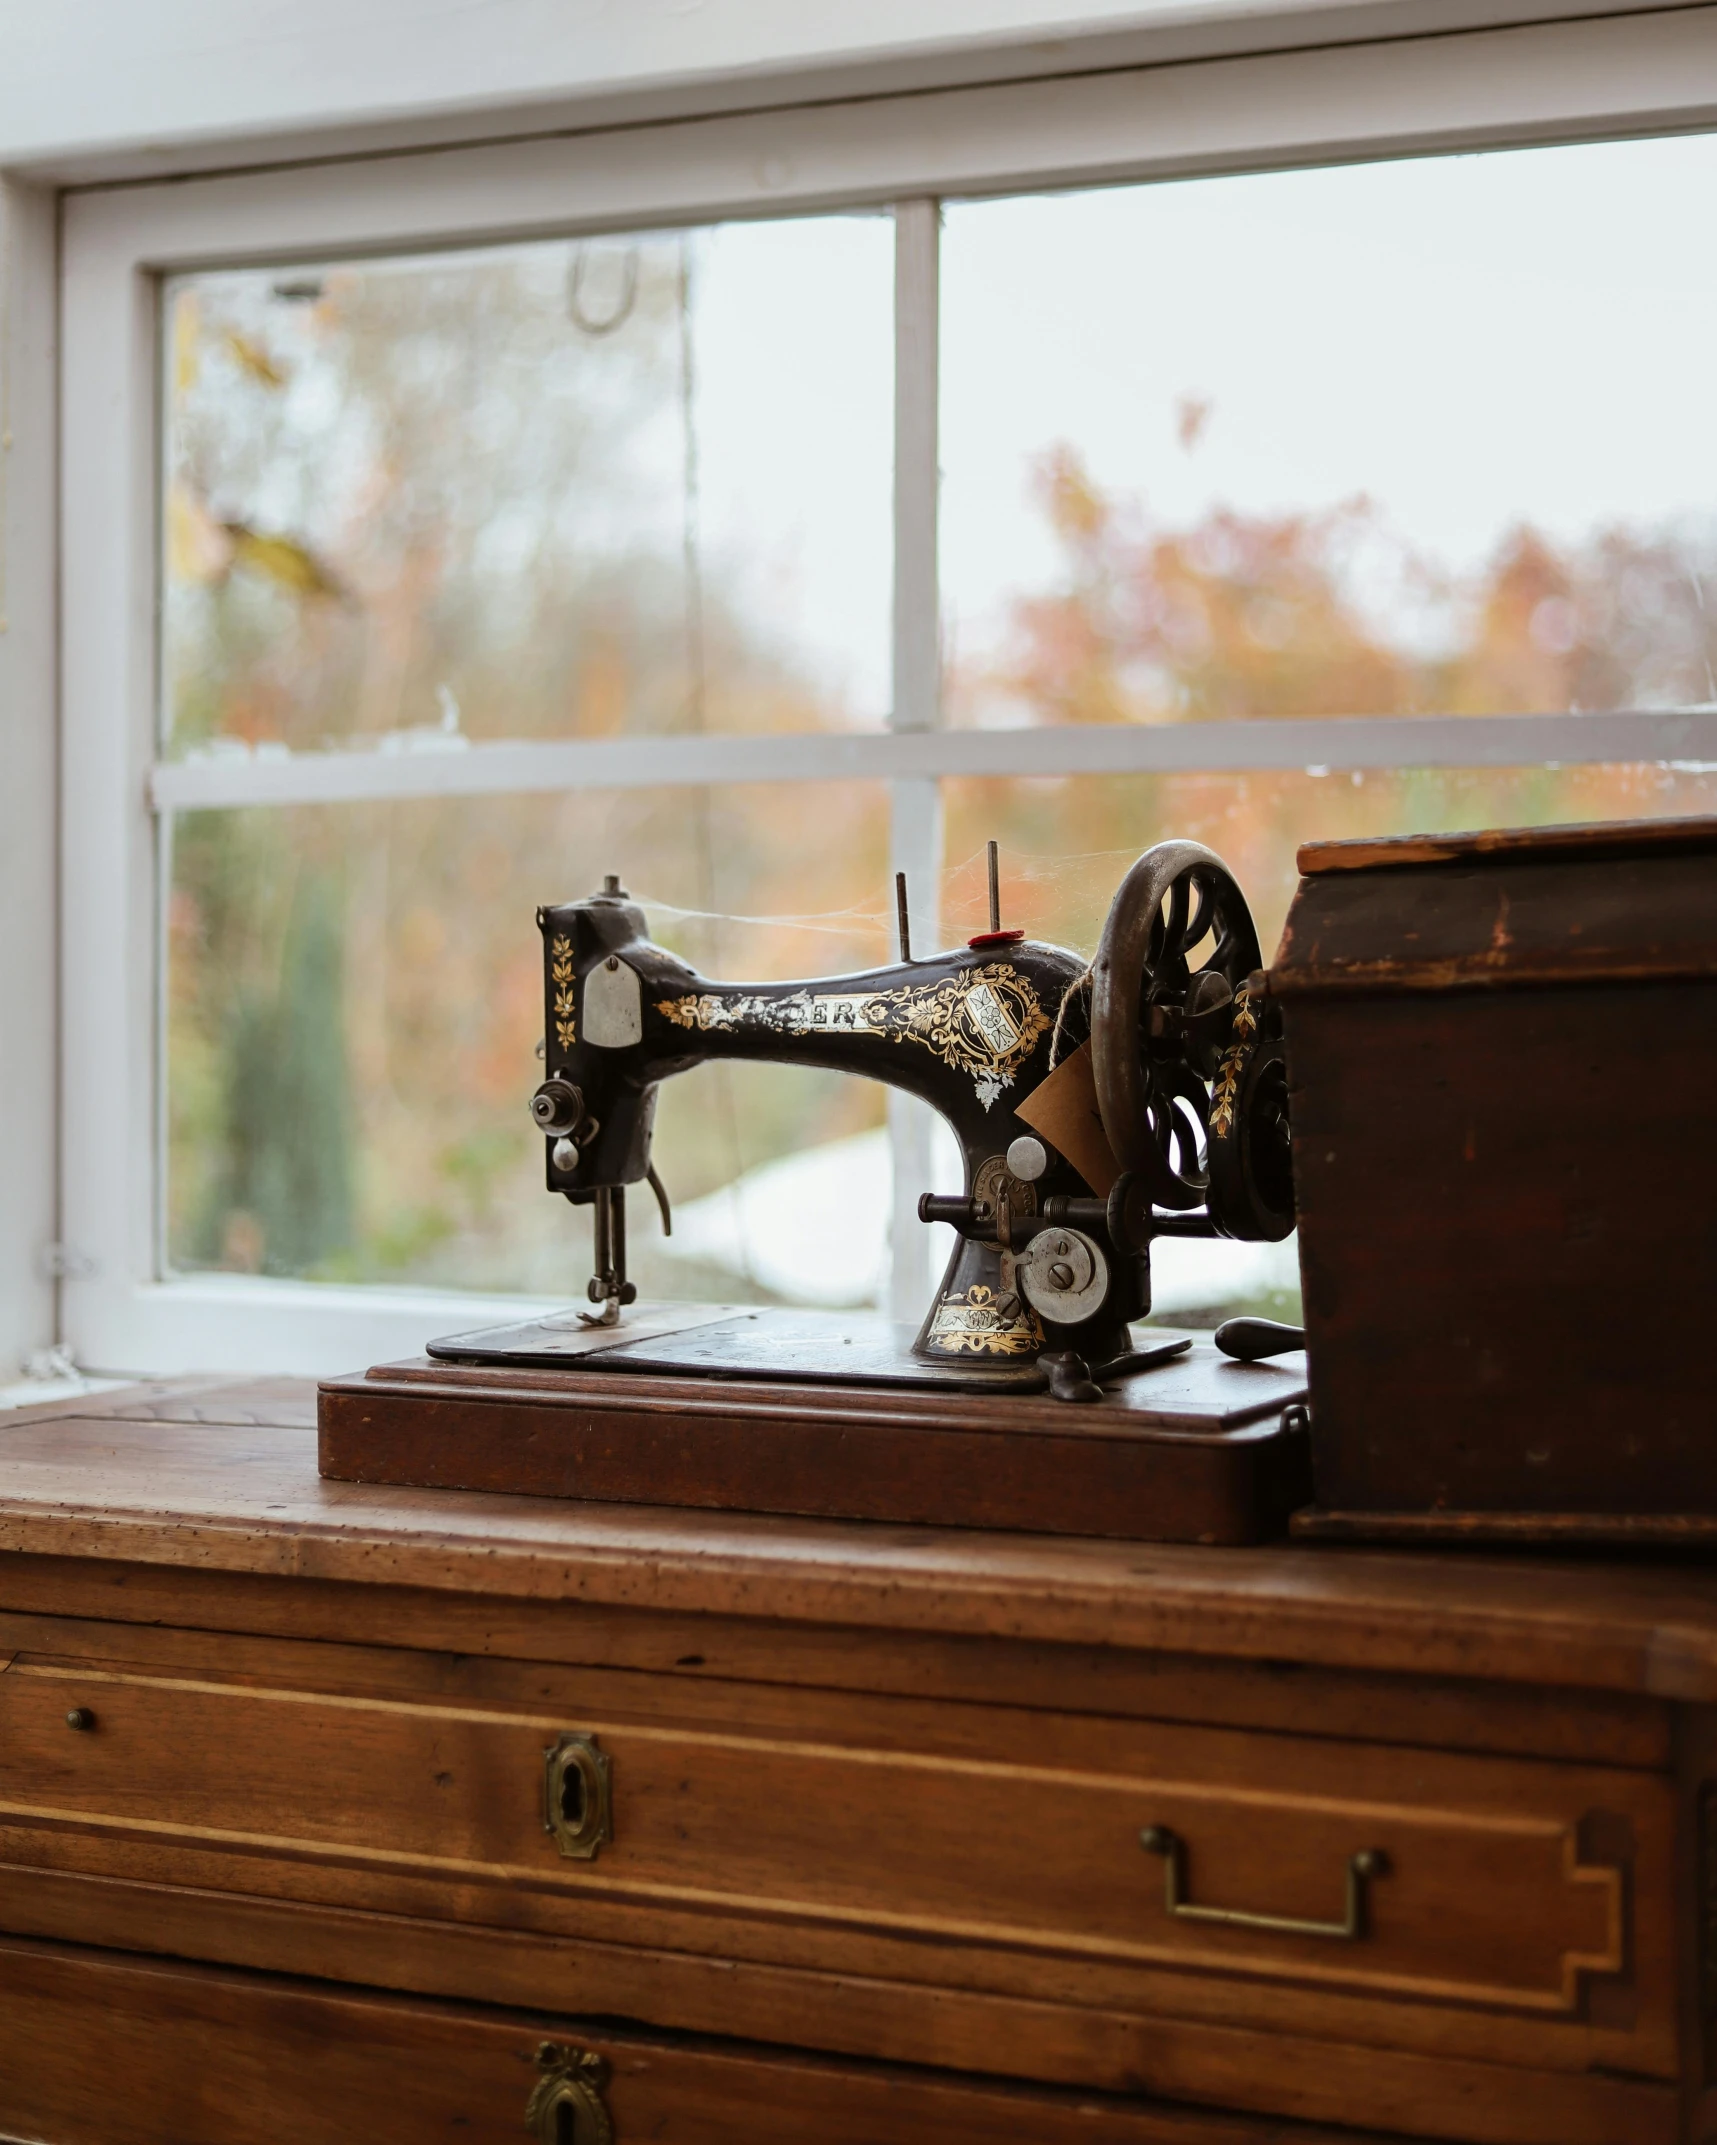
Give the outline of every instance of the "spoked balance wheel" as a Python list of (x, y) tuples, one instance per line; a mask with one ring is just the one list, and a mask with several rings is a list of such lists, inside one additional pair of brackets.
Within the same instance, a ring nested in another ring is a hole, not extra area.
[(1251, 982), (1261, 965), (1258, 937), (1243, 894), (1222, 860), (1198, 843), (1171, 840), (1146, 852), (1126, 875), (1111, 904), (1093, 967), (1092, 1057), (1099, 1112), (1116, 1161), (1148, 1187), (1153, 1204), (1179, 1213), (1205, 1206), (1218, 1233), (1246, 1240), (1280, 1241), (1294, 1226), (1286, 1069), (1277, 1022)]

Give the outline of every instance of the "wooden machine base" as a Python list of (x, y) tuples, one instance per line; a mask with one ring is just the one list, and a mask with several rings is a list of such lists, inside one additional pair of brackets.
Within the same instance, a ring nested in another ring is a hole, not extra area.
[(979, 1394), (580, 1368), (531, 1368), (418, 1359), (323, 1383), (318, 1394), (319, 1466), (325, 1477), (365, 1483), (1146, 1540), (1244, 1544), (1276, 1536), (1311, 1491), (1303, 1418), (1283, 1412), (1305, 1395), (1303, 1357), (1252, 1365), (1231, 1363), (1200, 1339), (1185, 1354), (1078, 1406), (1026, 1393)]

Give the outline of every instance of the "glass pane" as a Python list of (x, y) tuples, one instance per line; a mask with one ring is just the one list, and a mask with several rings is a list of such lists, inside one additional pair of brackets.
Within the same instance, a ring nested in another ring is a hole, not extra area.
[[(951, 942), (987, 926), (984, 842), (1000, 841), (1004, 923), (1086, 953), (1093, 951), (1119, 880), (1138, 855), (1157, 841), (1178, 837), (1202, 841), (1228, 863), (1246, 895), (1267, 961), (1273, 955), (1297, 880), (1295, 850), (1312, 840), (1629, 817), (1660, 817), (1717, 812), (1717, 771), (1634, 766), (1568, 769), (1444, 770), (1342, 775), (1222, 774), (951, 782), (945, 785), (949, 870), (944, 890), (944, 934)], [(1155, 1313), (1165, 1324), (1210, 1325), (1240, 1309), (1297, 1320), (1298, 1276), (1296, 1247), (1162, 1239), (1152, 1247)]]
[[(190, 813), (175, 823), (169, 924), (169, 1256), (172, 1266), (355, 1281), (457, 1286), (580, 1299), (590, 1267), (590, 1216), (544, 1190), (542, 1140), (526, 1113), (537, 1080), (543, 997), (536, 906), (593, 892), (613, 870), (642, 902), (658, 939), (710, 974), (778, 978), (863, 967), (888, 957), (886, 792), (879, 786), (845, 784)], [(675, 1236), (665, 1243), (647, 1190), (630, 1201), (632, 1271), (645, 1295), (751, 1301), (872, 1302), (882, 1284), (889, 1178), (883, 1091), (873, 1083), (779, 1065), (706, 1066), (665, 1083), (654, 1144), (658, 1169), (675, 1202)]]
[(1705, 357), (1717, 335), (1717, 272), (1688, 234), (1717, 183), (1717, 138), (1703, 136), (1224, 178), (949, 207), (943, 251), (943, 575), (954, 721), (1001, 724), (1288, 716), (1650, 709), (1717, 701), (1717, 410)]
[(892, 483), (892, 223), (877, 215), (777, 222), (302, 270), (201, 275), (171, 284), (167, 301), (164, 728), (170, 752), (339, 743), (444, 750), (470, 739), (875, 727), (887, 713)]

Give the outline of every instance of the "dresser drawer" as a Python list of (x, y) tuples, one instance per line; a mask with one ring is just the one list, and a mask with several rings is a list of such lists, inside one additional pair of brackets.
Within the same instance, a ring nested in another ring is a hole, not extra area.
[[(277, 2137), (301, 2145), (380, 2145), (380, 2141), (458, 2141), (458, 2145), (635, 2145), (995, 2145), (996, 2139), (1029, 2138), (1037, 2145), (1331, 2145), (1331, 2132), (1209, 2116), (1109, 2098), (1015, 2088), (870, 2065), (836, 2065), (734, 2044), (669, 2041), (547, 2017), (399, 2001), (269, 1977), (158, 1965), (70, 1948), (0, 1943), (0, 2134), (55, 2145), (251, 2145)], [(1343, 2131), (1344, 2145), (1368, 2145), (1359, 2133)]]
[[(162, 1665), (19, 1654), (0, 1678), (0, 1814), (60, 1869), (79, 1865), (240, 1891), (1044, 1999), (1552, 2069), (1675, 2076), (1670, 1790), (1642, 1772), (1280, 1734), (709, 1684), (618, 1673), (558, 1674), (552, 1707), (497, 1669), (485, 1704), (408, 1689), (326, 1688), (334, 1648), (283, 1649), (277, 1680), (170, 1672)], [(1539, 2133), (1478, 2108), (1463, 2134), (1502, 2139)], [(1624, 2135), (1596, 2120), (1554, 2132), (1559, 2144)], [(1243, 2090), (1271, 2106), (1267, 2075)]]

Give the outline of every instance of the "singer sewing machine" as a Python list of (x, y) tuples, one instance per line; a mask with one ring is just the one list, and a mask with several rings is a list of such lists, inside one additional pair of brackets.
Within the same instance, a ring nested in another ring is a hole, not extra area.
[[(542, 910), (548, 1074), (530, 1105), (545, 1139), (548, 1189), (594, 1209), (595, 1273), (588, 1287), (598, 1327), (615, 1327), (636, 1295), (626, 1273), (625, 1188), (649, 1182), (669, 1223), (666, 1197), (651, 1165), (651, 1130), (659, 1083), (710, 1059), (784, 1060), (870, 1077), (922, 1097), (951, 1124), (965, 1164), (962, 1191), (922, 1197), (920, 1219), (952, 1225), (957, 1247), (909, 1353), (916, 1364), (987, 1375), (1043, 1365), (1058, 1398), (1096, 1398), (1089, 1372), (1130, 1358), (1129, 1323), (1150, 1311), (1150, 1241), (1169, 1232), (1278, 1240), (1294, 1226), (1285, 1080), (1279, 1035), (1267, 1004), (1254, 1002), (1259, 943), (1239, 888), (1214, 854), (1186, 842), (1163, 844), (1139, 861), (1118, 891), (1094, 962), (1002, 928), (994, 893), (991, 926), (958, 951), (912, 959), (901, 904), (903, 950), (897, 964), (856, 975), (771, 985), (711, 981), (648, 939), (645, 917), (613, 879), (587, 900)], [(449, 1354), (509, 1361), (534, 1352), (527, 1338), (437, 1344)]]
[[(958, 949), (913, 957), (900, 881), (900, 959), (862, 974), (767, 985), (705, 978), (649, 938), (646, 918), (614, 877), (588, 898), (543, 909), (546, 1075), (531, 1101), (551, 1191), (594, 1211), (589, 1309), (434, 1342), (427, 1361), (348, 1382), (365, 1407), (346, 1424), (324, 1388), (323, 1472), (391, 1480), (1059, 1528), (1240, 1538), (1261, 1528), (1301, 1463), (1299, 1333), (1238, 1320), (1211, 1342), (1149, 1328), (1152, 1242), (1177, 1233), (1278, 1240), (1295, 1226), (1286, 1079), (1278, 1020), (1261, 984), (1259, 940), (1239, 887), (1218, 857), (1193, 842), (1167, 842), (1143, 855), (1119, 887), (1092, 960), (1002, 927), (995, 845), (990, 846), (991, 926)], [(784, 1060), (874, 1078), (922, 1098), (947, 1120), (964, 1158), (961, 1188), (923, 1193), (920, 1219), (952, 1226), (956, 1248), (916, 1333), (875, 1316), (638, 1303), (626, 1262), (626, 1191), (649, 1184), (672, 1225), (650, 1148), (660, 1083), (709, 1060)], [(447, 1428), (433, 1457), (431, 1393), (483, 1393), (490, 1409), (531, 1395), (531, 1430), (504, 1464), (481, 1458), (470, 1435)], [(1015, 1461), (1033, 1436), (1047, 1443), (1010, 1493), (995, 1466), (1004, 1432)], [(1177, 1468), (1214, 1487), (1177, 1520), (1164, 1487)], [(391, 1442), (377, 1429), (380, 1382), (413, 1397)], [(808, 1481), (805, 1437), (779, 1442), (785, 1410), (826, 1428)], [(708, 1428), (712, 1406), (726, 1425), (719, 1454), (686, 1454), (693, 1420)], [(1089, 1409), (1082, 1468), (1068, 1474), (1072, 1402)], [(1159, 1464), (1143, 1489), (1121, 1462), (1156, 1438)], [(882, 1425), (915, 1433), (878, 1444)]]

